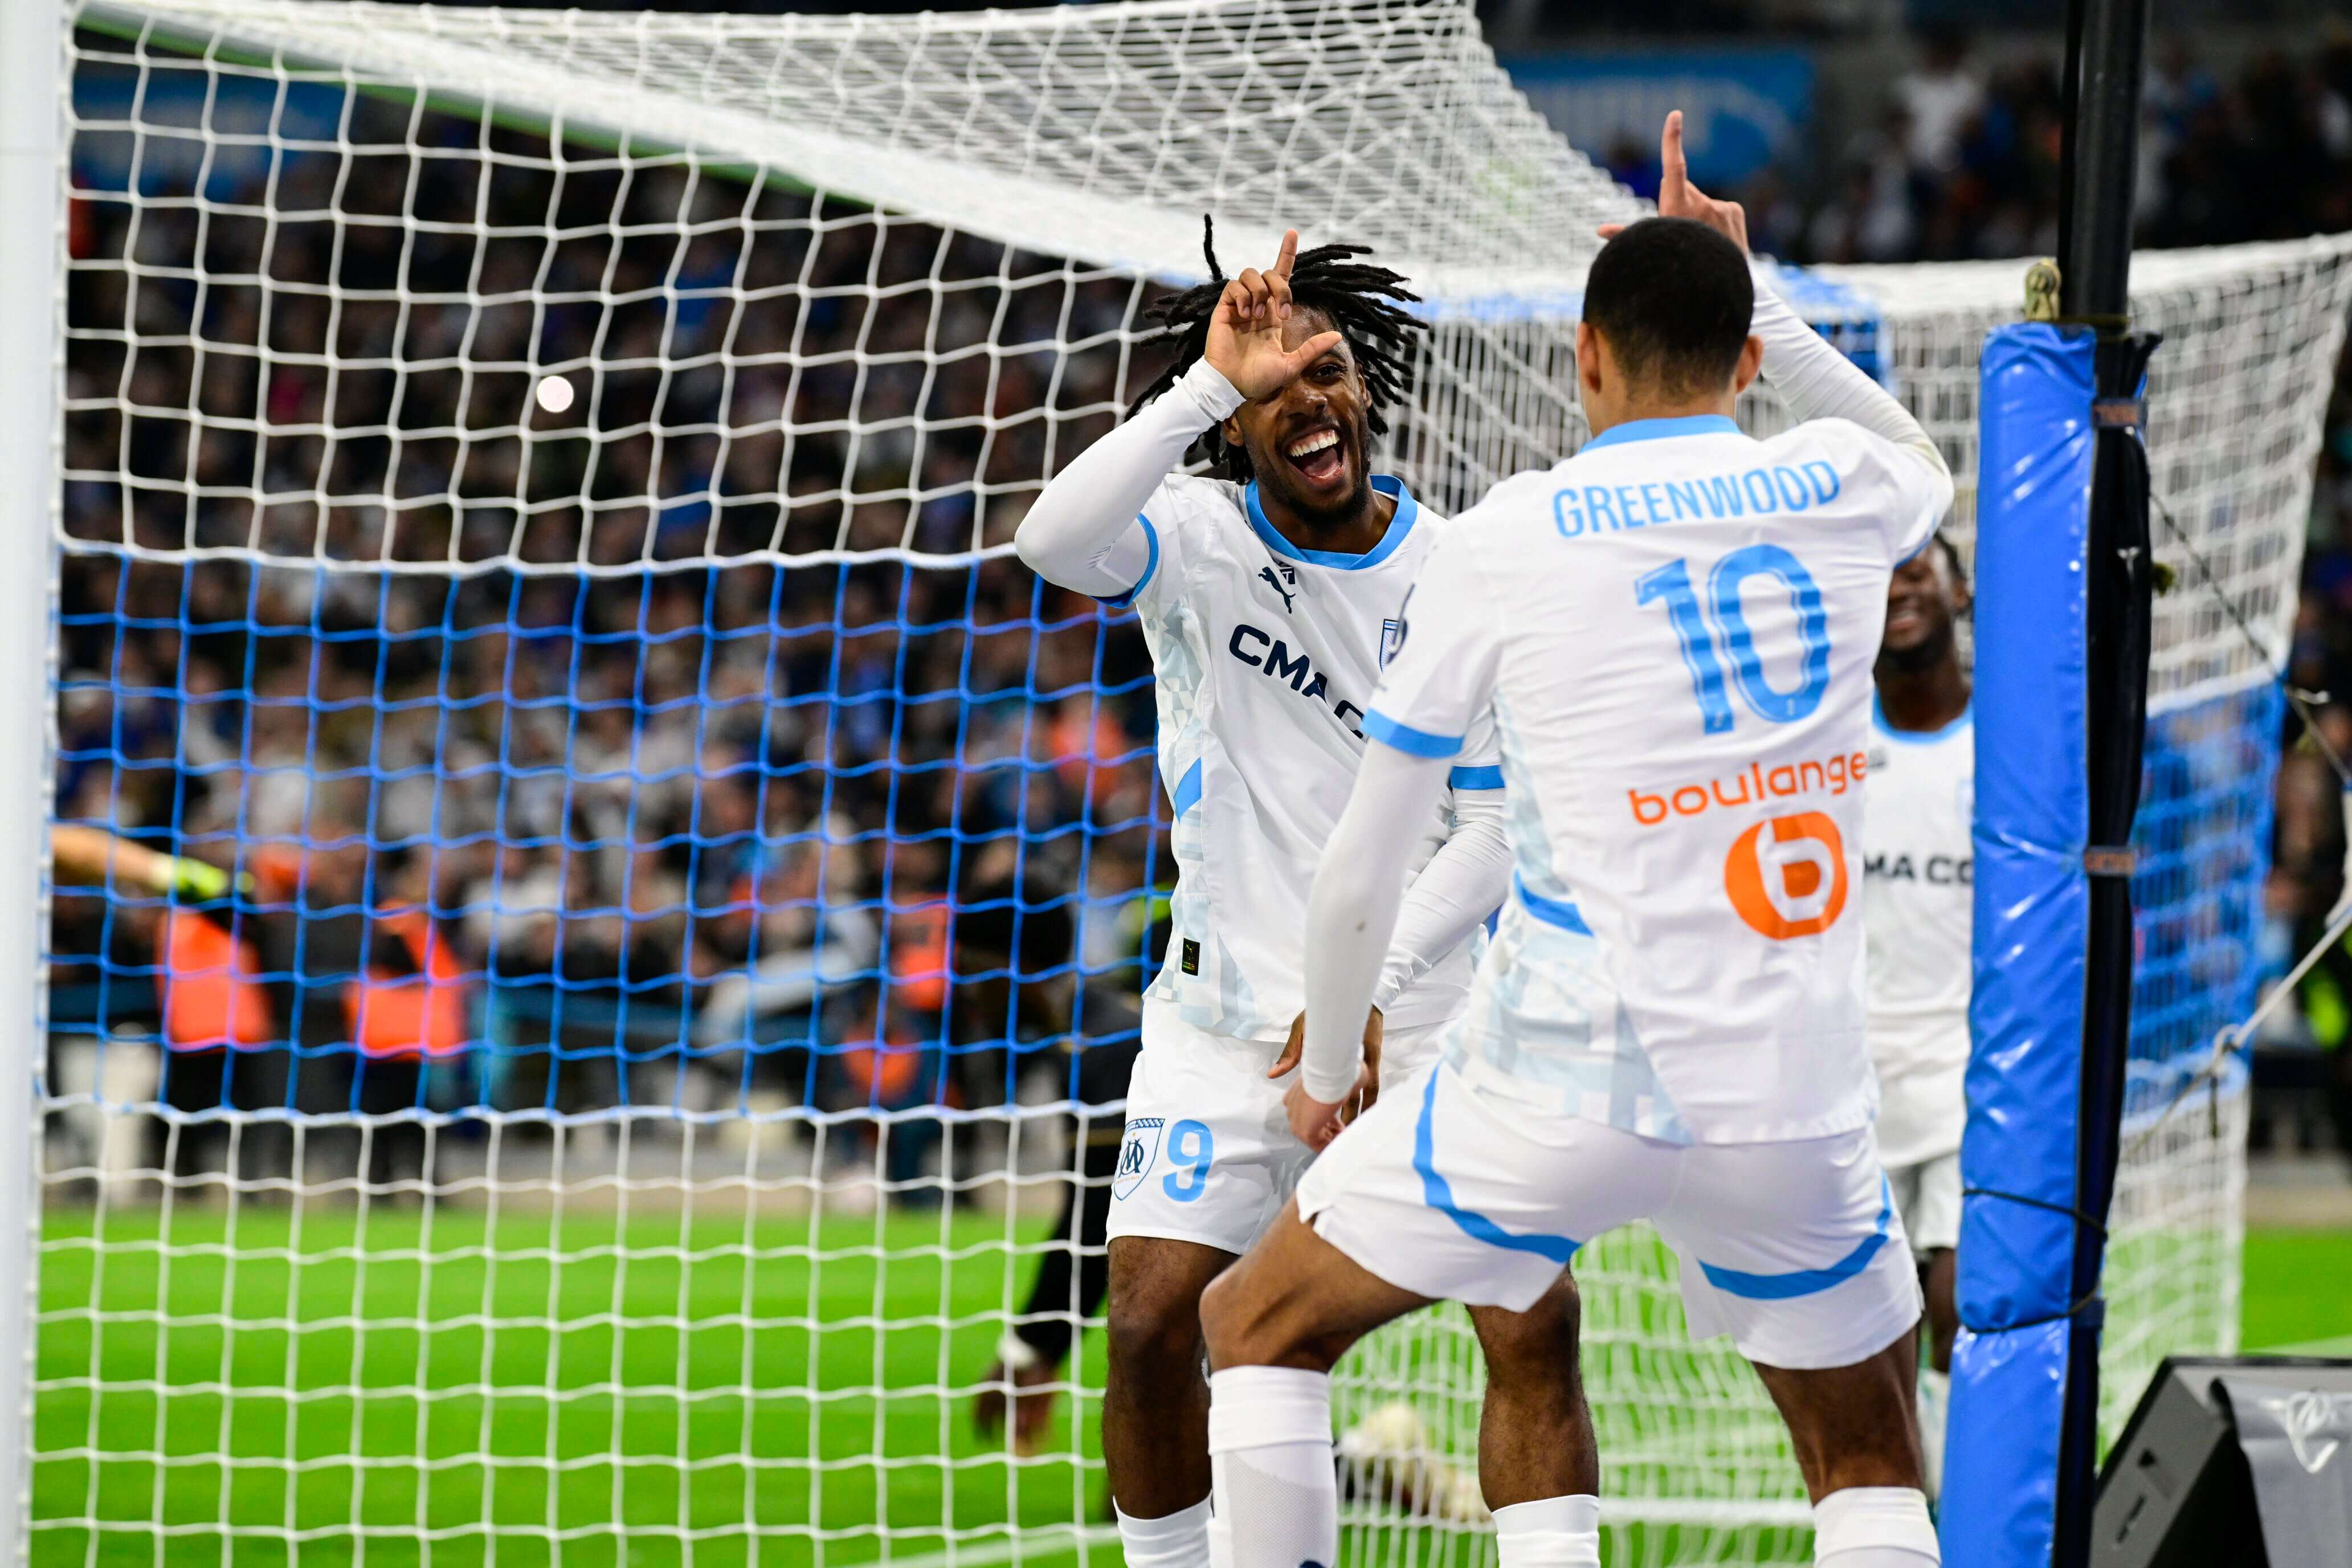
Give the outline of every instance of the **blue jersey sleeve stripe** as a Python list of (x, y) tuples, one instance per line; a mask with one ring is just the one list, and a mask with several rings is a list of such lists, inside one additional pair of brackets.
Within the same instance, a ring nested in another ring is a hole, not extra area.
[(1444, 737), (1406, 726), (1375, 710), (1363, 714), (1361, 729), (1365, 736), (1409, 754), (1428, 759), (1440, 759), (1454, 756), (1461, 750), (1465, 736)]
[(1129, 607), (1153, 577), (1160, 563), (1160, 552), (1156, 531), (1147, 516), (1139, 511), (1136, 520), (1145, 531), (1148, 548), (1147, 563), (1143, 574), (1132, 586), (1118, 595), (1101, 597), (1099, 602), (1114, 609)]
[(1174, 816), (1181, 818), (1202, 798), (1203, 763), (1196, 759), (1183, 774), (1176, 786), (1171, 798)]
[(1505, 788), (1505, 781), (1499, 765), (1482, 766), (1454, 766), (1449, 775), (1449, 786), (1457, 790), (1499, 790)]
[(1554, 900), (1537, 893), (1528, 888), (1522, 878), (1515, 870), (1513, 878), (1513, 888), (1522, 905), (1533, 916), (1548, 923), (1574, 933), (1590, 936), (1593, 933), (1575, 902)]

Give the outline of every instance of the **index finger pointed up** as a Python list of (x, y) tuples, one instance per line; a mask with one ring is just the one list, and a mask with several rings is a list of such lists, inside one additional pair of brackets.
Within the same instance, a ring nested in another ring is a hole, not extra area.
[(1683, 117), (1680, 110), (1668, 113), (1662, 134), (1661, 186), (1659, 205), (1662, 210), (1667, 210), (1670, 201), (1678, 201), (1687, 188), (1687, 167), (1683, 141)]
[(1294, 228), (1285, 231), (1270, 276), (1286, 280), (1291, 275), (1295, 263), (1298, 242), (1298, 234)]

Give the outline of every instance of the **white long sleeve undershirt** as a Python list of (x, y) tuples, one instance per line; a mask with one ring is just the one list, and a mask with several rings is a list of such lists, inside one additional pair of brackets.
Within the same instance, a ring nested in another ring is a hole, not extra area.
[[(1378, 743), (1368, 745), (1350, 797), (1328, 844), (1308, 901), (1305, 947), (1305, 1030), (1300, 1079), (1307, 1094), (1322, 1102), (1337, 1102), (1352, 1088), (1361, 1064), (1361, 1026), (1374, 998), (1405, 900), (1405, 870), (1394, 847), (1412, 840), (1445, 787), (1451, 759), (1417, 757)], [(1472, 918), (1473, 923), (1500, 902), (1499, 889), (1494, 900)]]
[(1150, 543), (1138, 519), (1160, 484), (1182, 466), (1186, 452), (1204, 431), (1231, 415), (1245, 399), (1204, 360), (1197, 362), (1169, 391), (1089, 447), (1047, 484), (1016, 530), (1014, 543), (1020, 558), (1042, 576), (1061, 586), (1102, 598), (1123, 595), (1140, 582), (1150, 563)]
[(1897, 399), (1810, 327), (1761, 277), (1758, 279), (1750, 331), (1764, 342), (1762, 374), (1800, 421), (1830, 416), (1844, 419), (1886, 439), (1948, 475), (1948, 464), (1932, 438)]
[[(1453, 798), (1454, 830), (1412, 881), (1405, 894), (1373, 994), (1372, 1004), (1386, 1012), (1396, 998), (1460, 945), (1499, 907), (1508, 891), (1513, 859), (1505, 826), (1505, 795), (1499, 790), (1457, 792)], [(1368, 745), (1368, 752), (1390, 748)]]

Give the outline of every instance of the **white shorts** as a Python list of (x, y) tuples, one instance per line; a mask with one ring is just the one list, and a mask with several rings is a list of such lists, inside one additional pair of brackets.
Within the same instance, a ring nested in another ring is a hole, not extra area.
[[(1185, 1023), (1172, 1006), (1147, 1002), (1141, 1021), (1141, 1051), (1135, 1063), (1127, 1098), (1126, 1136), (1113, 1184), (1108, 1237), (1145, 1237), (1198, 1243), (1237, 1255), (1245, 1252), (1283, 1208), (1313, 1156), (1290, 1132), (1283, 1100), (1297, 1072), (1271, 1081), (1265, 1075), (1281, 1053), (1281, 1045), (1210, 1034)], [(1382, 1048), (1383, 1089), (1412, 1077), (1433, 1058), (1444, 1025), (1385, 1035)]]
[(1524, 1311), (1546, 1291), (1581, 1243), (1633, 1220), (1649, 1218), (1681, 1261), (1681, 1289), (1694, 1339), (1729, 1334), (1746, 1357), (1769, 1366), (1802, 1370), (1852, 1365), (1885, 1349), (1919, 1321), (1923, 1302), (1916, 1272), (1867, 1126), (1831, 1137), (1793, 1142), (1689, 1146), (1663, 1142), (1580, 1119), (1503, 1109), (1474, 1093), (1452, 1068), (1442, 1065), (1381, 1101), (1331, 1145), (1298, 1187), (1299, 1208), (1319, 1235), (1380, 1279), (1420, 1295)]
[(1957, 1248), (1961, 1217), (1961, 1185), (1958, 1152), (1954, 1152), (1917, 1163), (1886, 1169), (1895, 1205), (1916, 1256), (1923, 1258), (1934, 1250)]

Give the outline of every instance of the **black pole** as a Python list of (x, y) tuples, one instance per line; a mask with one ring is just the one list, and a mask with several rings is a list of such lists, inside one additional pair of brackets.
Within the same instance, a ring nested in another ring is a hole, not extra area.
[(2077, 1232), (2071, 1282), (2070, 1341), (2059, 1447), (2053, 1568), (2088, 1568), (2096, 1488), (2098, 1364), (2105, 1306), (2098, 1294), (2107, 1216), (2116, 1177), (2129, 1047), (2134, 942), (2129, 845), (2140, 791), (2151, 630), (2151, 543), (2148, 522), (2149, 474), (2142, 431), (2140, 393), (2155, 339), (2129, 332), (2129, 271), (2147, 0), (2072, 0), (2061, 224), (2060, 320), (2096, 331), (2094, 475), (2089, 529), (2086, 635), (2089, 915), (2076, 1162)]
[(2079, 75), (2068, 87), (2074, 113), (2066, 131), (2066, 167), (2062, 174), (2061, 316), (2099, 327), (2105, 336), (2127, 330), (2129, 267), (2144, 51), (2147, 23), (2147, 0), (2074, 0), (2069, 26), (2069, 54)]

